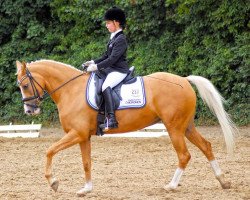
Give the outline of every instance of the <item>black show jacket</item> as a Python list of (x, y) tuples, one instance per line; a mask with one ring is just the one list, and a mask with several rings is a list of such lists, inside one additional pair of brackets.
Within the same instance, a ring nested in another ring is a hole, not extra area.
[(123, 73), (128, 73), (129, 69), (129, 67), (126, 58), (126, 53), (128, 45), (127, 46), (126, 36), (122, 33), (124, 32), (120, 31), (109, 41), (107, 45), (107, 49), (103, 56), (100, 58), (93, 61), (97, 64), (97, 67), (100, 72), (104, 72), (106, 75), (111, 72), (116, 71)]

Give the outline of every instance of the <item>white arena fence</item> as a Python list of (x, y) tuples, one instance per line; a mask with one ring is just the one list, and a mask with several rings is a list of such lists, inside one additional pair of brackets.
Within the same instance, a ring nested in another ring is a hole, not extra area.
[(34, 124), (32, 121), (32, 124), (24, 125), (14, 125), (11, 123), (8, 125), (1, 125), (0, 128), (0, 137), (15, 138), (13, 137), (31, 138), (35, 138), (39, 137), (40, 133), (40, 130), (42, 126), (41, 124)]
[(158, 123), (153, 125), (152, 125), (138, 131), (125, 133), (111, 134), (104, 134), (103, 138), (104, 137), (156, 137), (167, 136), (168, 134), (165, 127), (162, 123)]
[[(32, 121), (32, 124), (24, 125), (14, 125), (11, 123), (8, 125), (1, 125), (0, 128), (0, 137), (15, 138), (13, 137), (32, 138), (36, 138), (40, 136), (40, 132), (42, 125), (43, 124), (34, 124)], [(136, 137), (134, 138), (141, 137), (156, 137), (167, 136), (168, 134), (165, 127), (162, 123), (159, 123), (152, 125), (138, 131), (125, 133), (111, 134), (104, 134), (103, 138), (104, 137)]]

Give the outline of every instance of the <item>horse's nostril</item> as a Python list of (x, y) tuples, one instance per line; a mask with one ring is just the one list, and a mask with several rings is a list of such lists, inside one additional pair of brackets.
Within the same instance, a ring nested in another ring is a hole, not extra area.
[(31, 110), (27, 110), (26, 113), (30, 114), (31, 112)]

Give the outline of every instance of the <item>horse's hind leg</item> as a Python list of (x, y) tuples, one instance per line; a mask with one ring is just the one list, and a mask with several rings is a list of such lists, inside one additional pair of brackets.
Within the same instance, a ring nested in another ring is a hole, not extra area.
[(185, 142), (184, 135), (184, 131), (180, 131), (175, 129), (170, 130), (170, 128), (168, 131), (173, 145), (177, 153), (178, 158), (179, 162), (178, 167), (176, 170), (174, 175), (170, 183), (165, 186), (164, 187), (165, 190), (172, 190), (176, 189), (179, 183), (181, 177), (191, 157), (190, 153), (189, 153)]
[(211, 166), (217, 179), (220, 183), (223, 189), (227, 189), (230, 188), (231, 184), (230, 182), (225, 181), (224, 175), (221, 170), (217, 161), (214, 156), (213, 152), (212, 151), (211, 143), (204, 139), (201, 135), (196, 129), (194, 124), (192, 123), (188, 128), (185, 135), (189, 141), (199, 148), (204, 154), (207, 158), (210, 163)]

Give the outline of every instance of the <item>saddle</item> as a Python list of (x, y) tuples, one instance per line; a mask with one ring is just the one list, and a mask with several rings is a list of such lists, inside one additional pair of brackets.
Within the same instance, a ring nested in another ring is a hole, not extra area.
[[(115, 110), (130, 108), (139, 108), (143, 107), (146, 103), (146, 99), (145, 94), (143, 81), (142, 77), (134, 77), (134, 67), (131, 67), (129, 72), (123, 81), (116, 86), (112, 90), (112, 97), (114, 102), (114, 106)], [(97, 135), (103, 135), (102, 130), (98, 126), (103, 123), (105, 119), (105, 107), (103, 98), (102, 93), (102, 85), (105, 80), (106, 76), (101, 73), (97, 71), (92, 73), (89, 79), (86, 92), (86, 96), (88, 104), (93, 108), (98, 111), (97, 122)]]
[[(129, 72), (125, 79), (112, 89), (112, 96), (114, 101), (115, 107), (114, 105), (115, 110), (118, 108), (122, 99), (121, 94), (121, 86), (124, 84), (130, 84), (135, 83), (137, 79), (134, 76), (134, 67), (131, 67)], [(104, 82), (106, 77), (102, 74), (98, 72), (97, 72), (94, 78), (95, 84), (95, 88), (96, 90), (95, 95), (95, 99), (97, 106), (99, 109), (99, 111), (102, 111), (104, 103), (103, 104), (102, 88), (103, 82)]]

